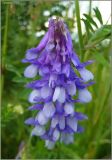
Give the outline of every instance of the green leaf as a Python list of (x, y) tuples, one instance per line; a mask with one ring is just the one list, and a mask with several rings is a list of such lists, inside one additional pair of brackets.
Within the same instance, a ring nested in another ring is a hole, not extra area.
[(28, 83), (29, 81), (29, 80), (23, 77), (19, 77), (17, 76), (12, 79), (14, 81), (12, 82), (21, 83)]
[(82, 18), (81, 20), (84, 22), (87, 34), (88, 37), (89, 35), (89, 28), (86, 22), (86, 20)]
[(95, 41), (93, 40), (101, 39), (105, 37), (106, 39), (106, 36), (110, 35), (111, 33), (112, 26), (110, 25), (105, 25), (103, 26), (95, 32), (96, 33), (92, 36), (90, 41)]
[(104, 56), (99, 53), (95, 53), (97, 54), (94, 54), (94, 58), (95, 58), (97, 62), (105, 66), (109, 65), (108, 64), (108, 61), (106, 60)]
[(111, 31), (112, 27), (111, 25), (105, 25), (103, 26), (97, 30), (95, 32), (91, 37), (87, 45), (86, 44), (86, 48), (91, 47), (94, 45), (98, 44), (99, 43), (103, 40), (107, 38), (108, 36), (108, 39), (111, 35)]
[(96, 23), (91, 16), (87, 15), (88, 14), (83, 14), (88, 20), (91, 24), (93, 24), (97, 29), (98, 27)]
[(95, 9), (93, 9), (95, 13), (96, 17), (99, 21), (102, 25), (103, 23), (103, 22), (101, 14), (97, 6)]
[(18, 72), (18, 67), (17, 69), (14, 65), (10, 64), (6, 64), (5, 66), (6, 70), (13, 72), (20, 77), (21, 77), (21, 75), (19, 71)]
[(82, 19), (84, 18), (80, 19), (85, 23), (85, 26), (88, 31), (88, 29), (91, 30), (93, 33), (94, 31), (94, 30), (91, 25), (87, 19)]

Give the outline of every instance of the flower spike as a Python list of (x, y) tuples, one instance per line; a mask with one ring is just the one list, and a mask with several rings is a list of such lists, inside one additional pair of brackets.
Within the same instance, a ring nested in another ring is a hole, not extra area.
[[(94, 79), (93, 74), (85, 68), (85, 67), (94, 61), (90, 61), (83, 63), (81, 63), (76, 53), (74, 52), (72, 42), (71, 36), (66, 24), (59, 18), (56, 19), (49, 19), (49, 28), (47, 32), (39, 44), (36, 48), (32, 48), (27, 51), (25, 58), (23, 61), (25, 64), (26, 62), (30, 64), (24, 71), (24, 76), (28, 78), (36, 78), (37, 75), (40, 75), (40, 80), (36, 80), (26, 85), (27, 88), (32, 88), (32, 92), (30, 94), (28, 100), (33, 105), (29, 107), (30, 112), (36, 110), (37, 114), (35, 118), (30, 118), (24, 122), (26, 124), (35, 126), (34, 127), (31, 134), (33, 136), (38, 136), (45, 140), (45, 146), (49, 149), (53, 149), (57, 141), (67, 144), (74, 142), (74, 134), (82, 132), (83, 128), (79, 126), (79, 121), (88, 118), (84, 115), (82, 113), (76, 112), (76, 107), (77, 107), (76, 103), (89, 103), (92, 99), (92, 94), (88, 91), (87, 87), (93, 84), (95, 82), (89, 81)], [(80, 77), (75, 73), (74, 68), (78, 70)]]

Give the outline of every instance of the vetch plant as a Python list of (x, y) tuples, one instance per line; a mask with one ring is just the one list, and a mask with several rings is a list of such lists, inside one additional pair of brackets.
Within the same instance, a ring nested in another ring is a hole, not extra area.
[[(91, 94), (87, 88), (94, 83), (89, 80), (93, 80), (93, 74), (88, 70), (85, 67), (93, 62), (92, 60), (82, 63), (81, 63), (77, 55), (73, 49), (72, 41), (69, 30), (68, 30), (67, 26), (61, 19), (57, 18), (58, 19), (49, 19), (49, 27), (48, 31), (43, 38), (39, 44), (36, 48), (32, 48), (27, 51), (25, 59), (22, 61), (25, 63), (30, 63), (30, 65), (26, 68), (24, 72), (24, 76), (28, 78), (33, 78), (37, 76), (37, 74), (40, 75), (40, 79), (27, 84), (26, 86), (32, 89), (32, 91), (28, 98), (29, 102), (33, 104), (29, 109), (38, 111), (36, 117), (32, 117), (26, 120), (25, 123), (34, 126), (31, 134), (36, 136), (40, 136), (41, 138), (45, 140), (45, 145), (48, 149), (52, 149), (58, 140), (66, 144), (73, 143), (74, 141), (74, 134), (79, 133), (83, 131), (83, 128), (77, 123), (81, 120), (87, 119), (87, 116), (79, 112), (76, 112), (76, 103), (86, 103), (90, 102), (92, 98)], [(79, 75), (76, 74), (74, 69), (78, 69)]]

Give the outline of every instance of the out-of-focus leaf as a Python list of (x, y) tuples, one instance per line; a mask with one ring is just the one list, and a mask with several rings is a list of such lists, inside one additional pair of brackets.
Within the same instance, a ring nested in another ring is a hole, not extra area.
[(82, 17), (82, 21), (86, 24), (84, 25), (87, 26), (90, 31), (91, 29), (92, 33), (94, 30), (91, 25), (89, 21), (87, 19), (83, 19)]
[(86, 20), (82, 18), (81, 20), (84, 22), (87, 34), (89, 37), (89, 28), (87, 22), (86, 24)]
[(99, 21), (102, 25), (103, 23), (103, 22), (101, 14), (97, 6), (95, 9), (93, 9), (95, 13), (96, 17)]
[(99, 53), (95, 53), (97, 54), (94, 54), (94, 58), (95, 58), (97, 62), (105, 66), (109, 65), (108, 64), (108, 62), (104, 57), (104, 56)]
[(90, 41), (94, 41), (103, 37), (107, 38), (105, 37), (111, 35), (111, 31), (112, 27), (111, 25), (105, 25), (103, 26), (96, 31), (91, 38)]
[(28, 81), (26, 78), (22, 77), (17, 77), (17, 76), (13, 78), (13, 81), (17, 83), (27, 83)]
[(18, 95), (18, 99), (19, 98), (23, 100), (27, 101), (27, 99), (29, 95), (31, 92), (30, 88), (29, 90), (25, 90), (27, 89), (23, 87), (22, 92), (21, 90), (21, 95)]
[(101, 43), (99, 42), (105, 39), (105, 38), (109, 38), (111, 36), (111, 32), (112, 26), (110, 25), (105, 25), (103, 26), (97, 30), (95, 32), (91, 37), (87, 45), (86, 46), (87, 48), (99, 43)]
[(70, 18), (67, 18), (68, 20), (67, 24), (69, 28), (73, 28), (74, 24), (74, 20)]
[(21, 75), (17, 68), (13, 65), (11, 64), (6, 64), (5, 66), (6, 70), (13, 72), (20, 77), (21, 77)]
[(92, 24), (97, 28), (98, 28), (97, 24), (96, 23), (91, 16), (90, 16), (86, 14), (83, 15), (88, 19), (88, 21)]
[(13, 114), (12, 109), (13, 106), (8, 107), (10, 106), (3, 106), (1, 109), (2, 113), (1, 122), (2, 120), (2, 125), (0, 126), (5, 127), (10, 120), (15, 118), (16, 115)]

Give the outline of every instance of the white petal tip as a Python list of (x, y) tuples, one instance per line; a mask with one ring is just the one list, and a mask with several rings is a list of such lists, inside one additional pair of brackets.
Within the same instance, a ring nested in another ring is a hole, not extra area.
[(45, 146), (50, 150), (52, 150), (54, 147), (55, 143), (51, 141), (47, 140), (45, 142)]
[(46, 117), (45, 116), (43, 112), (44, 111), (40, 111), (37, 115), (35, 120), (39, 120), (38, 121), (40, 125), (44, 125), (48, 122), (48, 118)]
[(34, 101), (35, 98), (40, 96), (40, 92), (37, 90), (33, 90), (30, 94), (28, 99), (30, 103), (36, 103), (35, 99)]
[(48, 118), (52, 117), (54, 115), (55, 111), (55, 107), (53, 103), (46, 103), (44, 106), (43, 111), (44, 115)]
[(46, 98), (51, 95), (52, 91), (52, 89), (50, 87), (46, 86), (44, 87), (42, 87), (41, 90), (41, 96), (42, 98)]
[(55, 102), (58, 98), (60, 94), (60, 87), (56, 87), (54, 93), (53, 98), (53, 102)]
[(86, 89), (81, 89), (83, 90), (79, 90), (79, 100), (81, 100), (81, 102), (86, 103), (90, 102), (92, 100), (92, 96), (90, 92)]
[(41, 136), (45, 134), (45, 128), (42, 126), (36, 126), (32, 131), (31, 135), (33, 136), (34, 135)]
[(58, 100), (60, 103), (64, 103), (66, 98), (66, 93), (64, 88), (62, 87), (60, 91), (59, 98), (58, 96)]
[(24, 72), (24, 76), (28, 78), (33, 78), (37, 75), (38, 71), (37, 66), (32, 64), (33, 65), (28, 66), (25, 70)]
[(94, 75), (88, 70), (84, 68), (80, 70), (79, 71), (79, 72), (84, 81), (87, 82), (87, 81), (92, 80), (94, 79)]
[(66, 114), (70, 114), (74, 113), (74, 109), (72, 104), (68, 103), (66, 103), (64, 107), (65, 112)]

